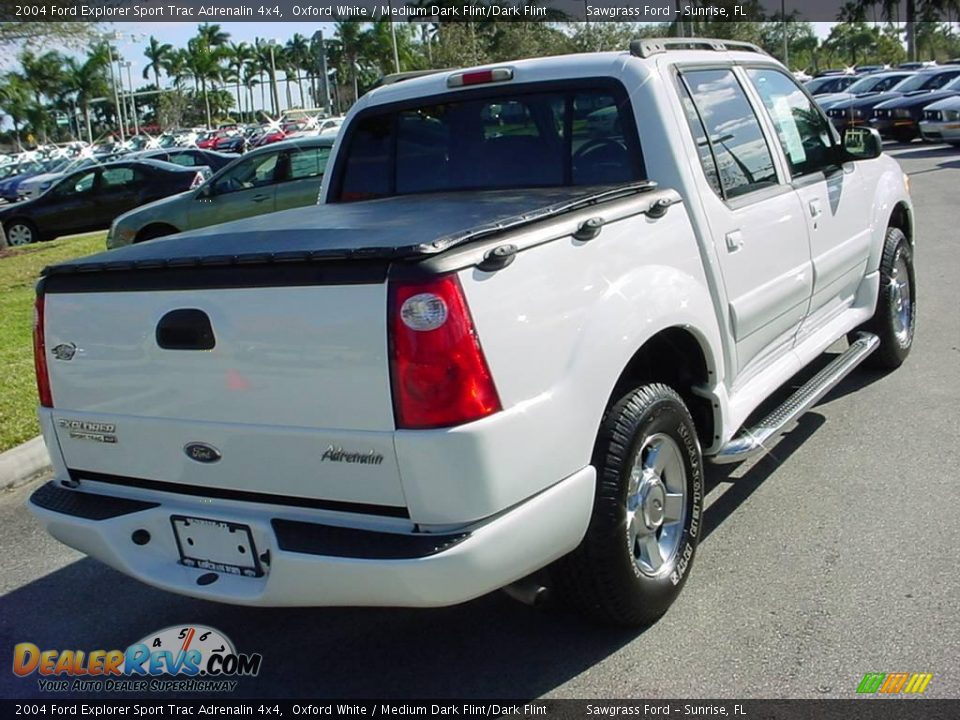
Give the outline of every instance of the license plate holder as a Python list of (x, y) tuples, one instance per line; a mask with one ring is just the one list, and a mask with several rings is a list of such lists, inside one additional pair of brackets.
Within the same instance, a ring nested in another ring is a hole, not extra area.
[(180, 564), (189, 567), (245, 577), (262, 577), (264, 573), (259, 559), (250, 527), (243, 524), (204, 518), (174, 515), (171, 522), (180, 557)]

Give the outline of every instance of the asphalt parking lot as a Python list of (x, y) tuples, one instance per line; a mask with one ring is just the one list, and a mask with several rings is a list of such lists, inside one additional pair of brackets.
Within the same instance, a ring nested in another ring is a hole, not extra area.
[[(496, 593), (461, 606), (437, 610), (357, 609), (253, 609), (212, 604), (153, 590), (59, 544), (46, 535), (23, 507), (29, 488), (0, 496), (0, 660), (7, 668), (14, 643), (31, 642), (43, 648), (120, 649), (156, 630), (180, 623), (206, 624), (223, 630), (243, 652), (263, 653), (261, 675), (240, 682), (237, 695), (256, 697), (461, 698), (755, 698), (760, 697), (851, 698), (865, 672), (933, 672), (926, 696), (960, 698), (960, 524), (955, 513), (960, 504), (960, 253), (958, 249), (960, 150), (916, 144), (890, 149), (911, 176), (918, 221), (918, 328), (914, 350), (906, 365), (889, 376), (858, 370), (814, 409), (766, 457), (750, 465), (710, 469), (705, 533), (694, 569), (681, 599), (659, 623), (643, 632), (595, 627), (559, 610), (535, 611)], [(0, 698), (38, 696), (36, 678), (21, 679), (0, 670)]]

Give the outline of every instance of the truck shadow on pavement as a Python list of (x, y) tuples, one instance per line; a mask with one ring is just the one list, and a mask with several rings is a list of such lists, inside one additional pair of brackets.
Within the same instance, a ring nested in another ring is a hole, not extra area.
[[(174, 595), (138, 583), (93, 560), (84, 558), (0, 597), (0, 650), (11, 653), (14, 643), (31, 642), (43, 649), (121, 649), (156, 631), (173, 625), (205, 624), (219, 629), (232, 639), (239, 652), (262, 652), (263, 664), (259, 677), (241, 679), (235, 693), (217, 696), (223, 699), (308, 697), (317, 698), (497, 698), (528, 699), (548, 693), (642, 637), (644, 631), (596, 626), (558, 607), (537, 612), (497, 592), (456, 607), (432, 609), (331, 608), (260, 609), (222, 605)], [(765, 456), (744, 472), (705, 513), (704, 542), (826, 421), (816, 411), (809, 413)], [(21, 679), (9, 672), (0, 674), (0, 697), (38, 697), (37, 675)], [(858, 370), (834, 390), (828, 400), (852, 392), (882, 376)], [(732, 466), (710, 466), (707, 471), (708, 491), (731, 479)], [(808, 368), (791, 382), (799, 384), (820, 367)], [(672, 622), (670, 612), (655, 628)]]

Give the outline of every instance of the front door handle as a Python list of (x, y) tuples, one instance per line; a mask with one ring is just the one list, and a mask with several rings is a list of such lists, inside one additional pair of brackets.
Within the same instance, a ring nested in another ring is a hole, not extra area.
[(735, 252), (742, 248), (743, 244), (744, 244), (742, 232), (738, 230), (734, 230), (727, 233), (725, 237), (727, 248), (729, 252)]
[(267, 200), (270, 196), (268, 195), (259, 195), (251, 197), (253, 202), (259, 202), (257, 203)]
[(822, 214), (822, 210), (820, 201), (817, 197), (809, 201), (809, 209), (811, 217), (815, 219)]

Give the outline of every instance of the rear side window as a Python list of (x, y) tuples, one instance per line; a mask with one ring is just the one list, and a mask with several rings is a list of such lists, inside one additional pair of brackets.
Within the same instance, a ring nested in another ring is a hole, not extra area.
[(140, 178), (139, 174), (133, 168), (114, 168), (106, 169), (102, 172), (101, 181), (101, 187), (104, 189), (110, 189), (135, 184)]
[(330, 150), (330, 147), (315, 147), (291, 152), (289, 160), (290, 165), (289, 172), (289, 179), (294, 180), (318, 177), (324, 174)]
[(175, 164), (187, 167), (193, 167), (198, 165), (198, 164), (194, 155), (190, 153), (169, 154), (168, 161)]
[(723, 198), (734, 198), (778, 183), (773, 160), (757, 116), (731, 69), (685, 71), (682, 75), (702, 128), (693, 131), (695, 140), (701, 135), (706, 137), (711, 151), (709, 162), (701, 150), (701, 159), (708, 177), (715, 171), (718, 175)]
[(642, 160), (630, 108), (625, 96), (613, 90), (586, 88), (551, 92), (534, 92), (474, 97), (465, 94), (447, 102), (410, 107), (358, 118), (351, 132), (334, 196), (343, 202), (401, 194), (511, 188), (617, 184), (644, 179)]

